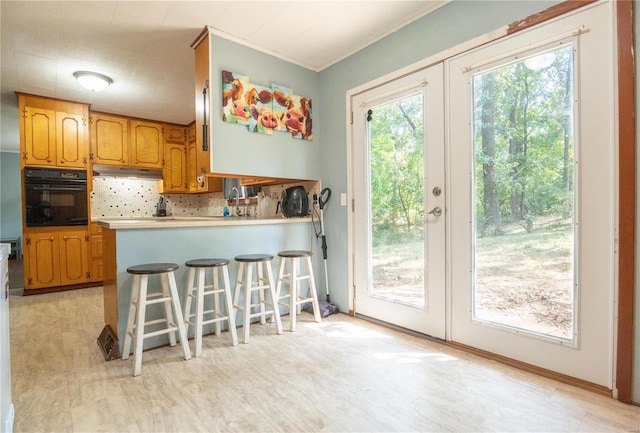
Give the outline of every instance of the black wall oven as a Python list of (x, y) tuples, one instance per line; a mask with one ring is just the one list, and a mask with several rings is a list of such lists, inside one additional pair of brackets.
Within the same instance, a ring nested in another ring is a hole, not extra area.
[(87, 184), (87, 175), (86, 170), (25, 167), (24, 173), (26, 227), (62, 226), (88, 225)]

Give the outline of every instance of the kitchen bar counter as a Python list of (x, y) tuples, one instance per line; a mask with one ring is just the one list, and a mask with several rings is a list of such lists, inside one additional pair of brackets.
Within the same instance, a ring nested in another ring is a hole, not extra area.
[(101, 218), (96, 221), (102, 228), (111, 229), (125, 230), (132, 229), (151, 229), (177, 227), (239, 226), (260, 225), (286, 224), (306, 222), (311, 222), (311, 217), (301, 218), (286, 218), (278, 216), (276, 217), (262, 218), (247, 216), (169, 216), (165, 217), (120, 218)]
[[(131, 290), (132, 276), (126, 272), (128, 267), (145, 263), (160, 262), (173, 262), (181, 267), (175, 272), (182, 306), (184, 302), (188, 271), (184, 264), (188, 260), (202, 258), (224, 258), (230, 260), (229, 273), (233, 291), (237, 268), (234, 257), (241, 254), (262, 253), (274, 255), (273, 268), (275, 277), (278, 269), (278, 251), (289, 249), (319, 250), (319, 244), (316, 240), (310, 218), (270, 218), (264, 219), (253, 217), (163, 217), (159, 218), (121, 219), (99, 219), (98, 223), (103, 227), (104, 288), (104, 314), (105, 322), (117, 336), (122, 350)], [(145, 339), (144, 345), (145, 349), (168, 344), (168, 335)], [(318, 279), (322, 258), (321, 252), (314, 251), (313, 263), (317, 285), (322, 284)], [(147, 321), (160, 317), (160, 304), (148, 307)], [(205, 329), (205, 333), (213, 332), (213, 325), (208, 325), (212, 329)], [(242, 317), (238, 314), (237, 323), (241, 324)], [(159, 281), (153, 281), (154, 286), (159, 287)], [(211, 307), (205, 304), (205, 310)]]

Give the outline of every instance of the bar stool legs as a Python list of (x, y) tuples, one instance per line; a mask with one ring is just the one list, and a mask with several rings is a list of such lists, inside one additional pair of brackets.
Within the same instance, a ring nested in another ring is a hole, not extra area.
[[(187, 291), (184, 309), (184, 316), (186, 331), (191, 324), (195, 330), (195, 357), (200, 357), (202, 349), (203, 326), (207, 324), (214, 324), (215, 335), (221, 335), (221, 322), (227, 321), (229, 332), (231, 336), (233, 346), (238, 345), (235, 318), (235, 312), (231, 296), (228, 269), (228, 259), (198, 259), (188, 261), (184, 264), (189, 268)], [(213, 309), (204, 311), (204, 296), (213, 296)], [(205, 278), (207, 269), (211, 269), (211, 285), (205, 285)], [(223, 294), (226, 309), (224, 313), (220, 307), (219, 294)], [(196, 312), (191, 314), (192, 301), (195, 296)], [(219, 283), (219, 270), (222, 270), (222, 289)], [(209, 319), (204, 319), (204, 315), (208, 315)]]
[[(266, 316), (271, 316), (276, 324), (277, 333), (282, 335), (282, 325), (280, 317), (271, 264), (272, 255), (253, 254), (236, 256), (235, 259), (239, 264), (233, 303), (236, 309), (243, 312), (243, 343), (248, 343), (250, 338), (250, 327), (251, 319), (259, 316), (261, 324), (266, 324)], [(252, 293), (258, 291), (258, 303), (252, 304)], [(242, 290), (244, 294), (244, 300), (241, 306), (239, 302), (239, 295)], [(257, 277), (254, 281), (253, 268), (254, 263), (257, 268)], [(266, 299), (265, 292), (268, 288), (270, 300)], [(266, 305), (272, 306), (270, 310), (266, 310)], [(259, 311), (251, 313), (256, 307)]]
[[(289, 306), (289, 331), (296, 331), (296, 322), (297, 316), (301, 311), (301, 306), (306, 303), (311, 303), (313, 308), (314, 318), (316, 322), (320, 322), (321, 318), (316, 288), (311, 259), (312, 254), (310, 251), (293, 250), (279, 252), (277, 256), (281, 257), (279, 270), (277, 279), (276, 294), (279, 304)], [(300, 282), (304, 280), (308, 280), (309, 290), (309, 297), (302, 296), (300, 292)], [(282, 283), (288, 284), (290, 289), (288, 295), (281, 296)], [(300, 274), (300, 261), (304, 259), (307, 269), (307, 274)], [(285, 273), (285, 265), (289, 260), (289, 273)], [(288, 304), (279, 300), (289, 298)]]
[[(132, 340), (135, 340), (133, 376), (139, 376), (141, 372), (143, 345), (144, 339), (168, 333), (170, 345), (175, 347), (176, 343), (175, 332), (178, 332), (185, 360), (191, 359), (191, 355), (186, 335), (182, 313), (180, 306), (174, 272), (179, 267), (176, 263), (153, 263), (129, 267), (126, 272), (133, 274), (132, 288), (122, 357), (123, 361), (129, 358)], [(145, 322), (146, 312), (146, 306), (162, 302), (164, 309), (164, 318)], [(162, 292), (148, 293), (148, 276), (153, 274), (160, 274)], [(165, 323), (165, 328), (145, 333), (145, 327)]]

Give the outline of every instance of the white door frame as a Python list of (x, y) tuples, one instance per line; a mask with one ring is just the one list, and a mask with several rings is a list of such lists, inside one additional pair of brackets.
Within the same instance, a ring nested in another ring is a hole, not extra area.
[[(352, 138), (352, 111), (351, 102), (352, 96), (356, 94), (393, 80), (421, 68), (429, 66), (480, 46), (500, 39), (514, 33), (514, 29), (508, 25), (431, 56), (413, 64), (347, 91), (345, 97), (345, 104), (346, 108), (345, 119), (347, 134), (346, 140), (347, 144), (347, 193), (350, 200), (347, 210), (348, 231), (349, 235), (348, 244), (348, 254), (349, 310), (350, 314), (354, 314), (354, 298), (355, 290), (353, 270), (354, 262), (353, 228), (355, 223), (353, 215), (353, 154), (354, 144)], [(568, 12), (561, 12), (542, 22), (546, 23), (578, 13), (601, 4), (601, 2), (578, 7)], [(615, 346), (617, 335), (617, 323), (614, 318), (614, 323), (610, 324), (613, 344), (611, 358), (615, 352)], [(614, 305), (617, 301), (618, 288), (616, 283), (614, 291)], [(450, 299), (448, 298), (447, 312), (450, 312)], [(614, 369), (612, 358), (612, 376), (616, 375)], [(615, 377), (612, 384), (615, 392)], [(447, 335), (450, 335), (450, 326), (447, 330)], [(447, 78), (445, 73), (445, 87)], [(446, 290), (449, 296), (450, 290)], [(618, 35), (614, 35), (615, 40)], [(617, 123), (615, 127), (617, 133)]]

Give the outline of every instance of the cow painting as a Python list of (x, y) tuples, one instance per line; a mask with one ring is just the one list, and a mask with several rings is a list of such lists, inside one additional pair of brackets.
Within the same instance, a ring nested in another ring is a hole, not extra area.
[(247, 125), (249, 131), (272, 135), (273, 130), (291, 133), (293, 138), (312, 141), (312, 102), (310, 98), (296, 95), (290, 89), (277, 85), (273, 85), (269, 88), (250, 83), (247, 77), (227, 71), (222, 71), (222, 90), (223, 118), (224, 122)]

